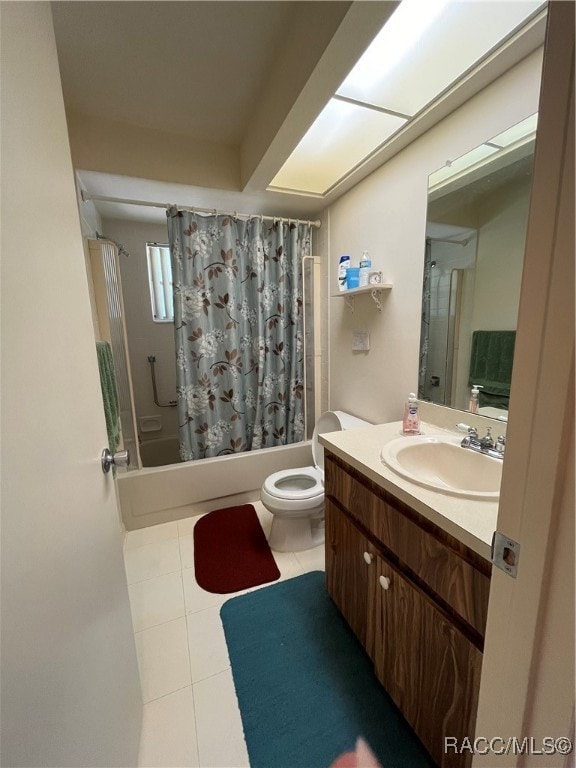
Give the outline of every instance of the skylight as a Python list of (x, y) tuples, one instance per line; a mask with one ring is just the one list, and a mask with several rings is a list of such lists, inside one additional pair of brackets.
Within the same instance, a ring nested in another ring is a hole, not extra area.
[(406, 120), (374, 110), (360, 108), (354, 105), (332, 98), (308, 131), (288, 161), (274, 180), (273, 184), (310, 193), (322, 194), (332, 183), (334, 179), (342, 176), (396, 131), (400, 127), (405, 124)]
[(535, 113), (519, 123), (496, 136), (462, 156), (436, 171), (429, 176), (429, 194), (434, 192), (463, 175), (467, 176), (471, 171), (475, 171), (488, 164), (506, 155), (510, 157), (514, 152), (517, 156), (519, 150), (533, 142), (536, 135), (538, 113)]
[(368, 157), (393, 138), (396, 133), (413, 120), (505, 40), (530, 20), (546, 3), (541, 0), (492, 1), (472, 0), (403, 0), (397, 9), (360, 59), (272, 181), (269, 189), (281, 189), (323, 195)]

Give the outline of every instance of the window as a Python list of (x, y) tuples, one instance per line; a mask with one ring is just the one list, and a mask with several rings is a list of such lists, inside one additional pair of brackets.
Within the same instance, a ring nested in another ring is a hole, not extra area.
[(172, 273), (169, 246), (155, 243), (147, 243), (146, 248), (152, 313), (154, 322), (173, 322), (174, 318), (173, 302)]

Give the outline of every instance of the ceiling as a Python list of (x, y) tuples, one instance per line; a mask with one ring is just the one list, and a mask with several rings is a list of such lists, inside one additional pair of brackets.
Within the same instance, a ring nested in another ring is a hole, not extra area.
[(275, 55), (279, 40), (297, 10), (298, 2), (56, 2), (52, 5), (66, 109), (89, 115), (113, 114), (116, 120), (128, 123), (233, 145), (241, 143), (253, 108)]
[[(343, 78), (398, 2), (356, 3), (337, 1), (236, 0), (232, 2), (155, 0), (142, 2), (57, 0), (51, 3), (65, 106), (69, 123), (76, 114), (95, 122), (105, 118), (120, 126), (136, 145), (141, 139), (137, 129), (150, 129), (166, 135), (166, 145), (181, 141), (186, 148), (205, 141), (247, 170), (236, 185), (196, 184), (192, 173), (189, 184), (173, 183), (144, 174), (114, 173), (111, 169), (74, 163), (82, 185), (90, 194), (286, 216), (313, 217), (326, 206), (318, 197), (266, 192), (267, 184), (329, 98), (332, 88)], [(101, 216), (164, 222), (164, 210), (97, 202)], [(73, 157), (75, 136), (71, 133)]]
[[(139, 128), (166, 134), (167, 143), (207, 141), (238, 157), (239, 182), (227, 189), (206, 183), (174, 184), (166, 180), (111, 172), (110, 168), (77, 166), (82, 185), (91, 194), (236, 211), (314, 218), (332, 201), (542, 42), (544, 25), (526, 45), (491, 68), (473, 85), (469, 82), (459, 95), (449, 94), (433, 114), (427, 114), (383, 151), (375, 154), (331, 194), (322, 196), (265, 191), (267, 186), (398, 4), (390, 0), (365, 2), (259, 0), (226, 2), (153, 0), (148, 2), (58, 0), (52, 3), (56, 39), (66, 112), (96, 119), (106, 116), (129, 131)], [(163, 210), (99, 202), (95, 205), (103, 217), (165, 221)]]

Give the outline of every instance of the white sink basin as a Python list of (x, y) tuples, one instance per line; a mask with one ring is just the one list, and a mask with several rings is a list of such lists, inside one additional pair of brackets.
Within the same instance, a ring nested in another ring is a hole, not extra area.
[(391, 441), (385, 445), (381, 452), (381, 460), (395, 472), (410, 481), (443, 493), (468, 498), (497, 500), (499, 496), (502, 471), (502, 461), (460, 446), (462, 438), (458, 437), (428, 436), (406, 436)]

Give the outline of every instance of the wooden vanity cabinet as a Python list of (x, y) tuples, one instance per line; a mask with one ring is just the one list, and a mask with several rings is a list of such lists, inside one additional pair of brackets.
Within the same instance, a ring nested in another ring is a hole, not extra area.
[(371, 656), (374, 637), (373, 631), (368, 632), (369, 617), (371, 612), (369, 608), (369, 595), (373, 591), (370, 582), (372, 574), (366, 561), (366, 554), (373, 558), (375, 551), (349, 519), (335, 508), (328, 513), (327, 509), (331, 506), (331, 501), (326, 499), (326, 541), (331, 543), (326, 551), (327, 590), (359, 640)]
[(449, 768), (471, 764), (470, 754), (444, 753), (444, 736), (473, 739), (477, 705), (489, 584), (490, 567), (488, 563), (373, 483), (335, 456), (326, 452), (326, 574), (328, 591), (374, 663), (375, 674), (438, 765)]

